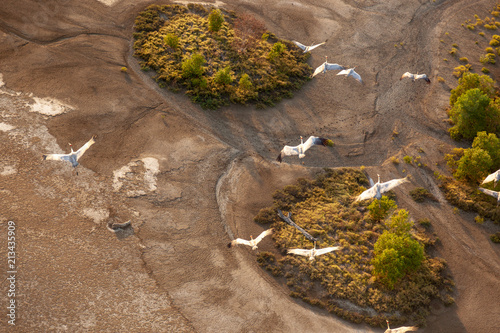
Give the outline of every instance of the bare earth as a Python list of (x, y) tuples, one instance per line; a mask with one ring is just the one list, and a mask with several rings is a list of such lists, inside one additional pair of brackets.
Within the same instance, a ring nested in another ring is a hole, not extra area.
[[(427, 326), (418, 332), (500, 332), (500, 247), (489, 240), (489, 235), (500, 228), (487, 221), (482, 225), (474, 224), (474, 215), (456, 211), (442, 198), (431, 171), (447, 173), (442, 156), (456, 145), (448, 136), (445, 110), (451, 88), (457, 84), (450, 72), (457, 62), (443, 62), (453, 42), (468, 48), (471, 62), (482, 53), (461, 23), (477, 14), (484, 18), (497, 2), (493, 1), (455, 0), (368, 0), (226, 1), (225, 8), (252, 13), (278, 36), (306, 44), (329, 39), (328, 43), (314, 51), (309, 63), (315, 68), (328, 55), (330, 61), (356, 67), (366, 84), (327, 73), (314, 79), (292, 98), (264, 111), (235, 105), (219, 111), (203, 110), (182, 95), (159, 89), (132, 57), (131, 38), (134, 17), (151, 1), (127, 0), (58, 0), (51, 1), (3, 0), (0, 11), (0, 268), (4, 277), (0, 294), (0, 331), (27, 332), (378, 332), (382, 329), (352, 324), (289, 297), (286, 289), (255, 264), (256, 253), (246, 247), (226, 248), (231, 238), (255, 236), (264, 229), (251, 220), (260, 209), (269, 205), (274, 191), (302, 176), (310, 176), (324, 167), (365, 166), (372, 177), (379, 173), (384, 181), (411, 173), (413, 181), (396, 190), (399, 206), (408, 208), (415, 219), (428, 217), (441, 242), (434, 254), (444, 258), (456, 283), (455, 305), (448, 307), (433, 303)], [(16, 223), (16, 326), (7, 324), (7, 221)], [(312, 148), (302, 162), (289, 157), (281, 166), (273, 161), (284, 144), (297, 144), (299, 136), (320, 135), (335, 140), (335, 148)], [(97, 133), (97, 143), (82, 157), (77, 176), (70, 165), (41, 159), (41, 154), (69, 152), (68, 141), (78, 148)], [(440, 199), (438, 203), (414, 204), (407, 192), (416, 186), (424, 186)], [(432, 171), (412, 165), (390, 163), (390, 156), (420, 155)], [(427, 73), (433, 83), (398, 80), (405, 71)], [(130, 220), (133, 228), (113, 234), (105, 227), (109, 221), (121, 223)], [(265, 239), (258, 250), (271, 250), (271, 239)], [(440, 84), (435, 77), (442, 76), (446, 82)]]

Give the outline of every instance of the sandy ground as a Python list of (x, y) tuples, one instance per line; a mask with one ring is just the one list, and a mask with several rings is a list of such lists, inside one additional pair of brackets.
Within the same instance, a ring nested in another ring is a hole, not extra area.
[[(329, 39), (328, 43), (314, 52), (309, 62), (314, 68), (328, 55), (330, 61), (356, 67), (366, 83), (320, 74), (292, 98), (264, 111), (235, 105), (216, 112), (203, 110), (181, 95), (159, 89), (139, 67), (130, 52), (134, 17), (150, 1), (90, 0), (28, 1), (3, 0), (0, 10), (0, 232), (2, 280), (0, 330), (27, 332), (383, 332), (376, 328), (352, 324), (290, 298), (286, 289), (256, 265), (254, 252), (247, 248), (227, 249), (226, 244), (233, 238), (258, 234), (263, 228), (252, 221), (254, 214), (271, 203), (271, 193), (300, 177), (313, 175), (324, 167), (365, 166), (372, 176), (379, 172), (383, 180), (412, 174), (412, 182), (396, 190), (399, 206), (408, 208), (415, 219), (428, 217), (441, 242), (434, 253), (447, 260), (449, 272), (456, 282), (455, 305), (447, 308), (435, 303), (427, 326), (418, 332), (500, 332), (500, 248), (489, 241), (489, 234), (499, 229), (489, 221), (480, 226), (473, 222), (474, 215), (456, 211), (443, 200), (429, 169), (389, 162), (391, 156), (420, 155), (431, 170), (447, 172), (441, 157), (457, 144), (449, 140), (445, 119), (450, 87), (457, 84), (450, 71), (456, 64), (443, 62), (448, 50), (440, 41), (449, 30), (452, 41), (465, 46), (471, 35), (459, 25), (476, 14), (485, 17), (496, 1), (451, 0), (447, 1), (342, 1), (304, 0), (292, 1), (227, 1), (225, 7), (254, 14), (279, 36), (308, 43)], [(297, 144), (298, 137), (316, 134), (334, 139), (336, 147), (310, 150), (302, 163), (290, 158), (280, 165), (273, 161), (284, 144)], [(8, 287), (7, 242), (8, 220), (16, 223), (16, 326), (7, 324)], [(41, 154), (69, 152), (68, 142), (79, 148), (96, 133), (98, 142), (81, 158), (77, 176), (72, 167), (53, 161), (42, 161)], [(440, 199), (438, 203), (415, 204), (407, 192), (417, 186), (426, 186)], [(433, 83), (399, 81), (405, 71), (429, 73)], [(107, 230), (106, 223), (131, 221), (133, 227), (113, 234)], [(271, 241), (265, 238), (259, 250), (271, 249)], [(434, 80), (438, 75), (446, 79), (445, 84)]]

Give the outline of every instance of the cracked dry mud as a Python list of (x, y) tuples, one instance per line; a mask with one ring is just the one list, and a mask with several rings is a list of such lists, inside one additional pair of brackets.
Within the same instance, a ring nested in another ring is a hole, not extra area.
[[(403, 167), (413, 176), (408, 187), (396, 190), (399, 206), (408, 208), (415, 219), (428, 216), (441, 242), (435, 253), (446, 260), (456, 284), (455, 305), (448, 308), (433, 303), (428, 325), (419, 332), (491, 332), (500, 329), (500, 249), (489, 241), (488, 235), (498, 228), (490, 223), (475, 225), (472, 214), (455, 213), (442, 197), (431, 174), (424, 169), (391, 164), (390, 157), (416, 154), (420, 147), (423, 161), (446, 174), (441, 156), (456, 144), (447, 137), (444, 108), (448, 101), (447, 84), (452, 85), (451, 66), (442, 63), (445, 51), (438, 41), (445, 31), (458, 30), (460, 23), (477, 13), (484, 16), (495, 2), (462, 0), (412, 1), (231, 1), (216, 4), (255, 15), (280, 37), (306, 42), (330, 39), (308, 60), (314, 68), (327, 54), (332, 61), (356, 67), (366, 84), (320, 74), (292, 98), (264, 111), (235, 105), (218, 111), (203, 110), (183, 96), (159, 89), (147, 73), (141, 72), (131, 49), (134, 16), (151, 1), (113, 0), (5, 1), (0, 8), (0, 235), (6, 235), (8, 220), (16, 222), (17, 280), (17, 326), (8, 326), (4, 305), (0, 319), (1, 330), (23, 332), (380, 332), (384, 330), (350, 323), (289, 297), (287, 290), (256, 265), (255, 252), (243, 247), (229, 249), (225, 246), (232, 238), (258, 234), (263, 229), (251, 220), (260, 208), (270, 205), (273, 192), (300, 177), (309, 177), (324, 167), (365, 166), (370, 174), (380, 173), (383, 179), (403, 176)], [(295, 144), (299, 135), (323, 134), (336, 142), (332, 149), (311, 149), (304, 161), (289, 158), (279, 166), (274, 160), (283, 144)], [(78, 177), (69, 165), (41, 159), (43, 153), (69, 152), (68, 141), (78, 148), (96, 133), (98, 140), (81, 159)], [(398, 79), (407, 70), (443, 76), (448, 83), (413, 84)], [(439, 203), (416, 204), (409, 198), (408, 189), (423, 185), (439, 198)], [(132, 227), (113, 233), (106, 229), (107, 222), (120, 223), (131, 220)], [(470, 38), (466, 31), (455, 33), (457, 44)], [(259, 243), (259, 251), (272, 249), (270, 238)], [(7, 303), (7, 293), (1, 292), (0, 303)], [(6, 246), (0, 247), (1, 258), (6, 258)], [(6, 272), (6, 260), (1, 260), (0, 268)]]

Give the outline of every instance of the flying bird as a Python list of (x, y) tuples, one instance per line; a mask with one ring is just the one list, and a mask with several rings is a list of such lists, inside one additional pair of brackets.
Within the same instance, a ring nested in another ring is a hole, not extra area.
[(418, 327), (416, 326), (405, 326), (397, 328), (391, 329), (389, 326), (389, 322), (390, 321), (386, 320), (388, 328), (384, 333), (401, 333), (418, 330)]
[(408, 176), (404, 178), (398, 179), (394, 179), (380, 184), (380, 175), (376, 175), (378, 176), (378, 182), (374, 184), (371, 178), (369, 179), (371, 187), (363, 192), (357, 197), (355, 201), (359, 201), (372, 198), (381, 199), (383, 193), (387, 192), (395, 187), (408, 181)]
[(481, 184), (484, 184), (489, 182), (494, 181), (494, 187), (496, 187), (496, 183), (500, 180), (500, 170), (497, 170), (497, 171), (489, 175), (485, 178)]
[(292, 41), (293, 43), (303, 50), (303, 53), (305, 53), (310, 51), (326, 43), (328, 41), (326, 40), (327, 41), (314, 45), (308, 46), (304, 45), (297, 41)]
[(322, 255), (333, 251), (339, 250), (343, 247), (339, 246), (329, 247), (321, 249), (316, 249), (316, 242), (314, 242), (314, 247), (311, 249), (289, 249), (287, 250), (287, 254), (294, 254), (309, 257), (309, 260), (312, 261), (314, 260), (316, 256)]
[(67, 161), (71, 163), (74, 168), (75, 166), (75, 168), (79, 165), (78, 161), (81, 157), (89, 148), (89, 147), (95, 143), (96, 136), (95, 134), (92, 138), (79, 149), (75, 152), (71, 143), (69, 143), (70, 149), (71, 147), (71, 152), (68, 154), (44, 154), (43, 157), (44, 160), (56, 160)]
[(314, 145), (333, 146), (333, 141), (331, 140), (314, 136), (310, 136), (304, 144), (303, 139), (304, 137), (300, 136), (301, 143), (297, 146), (289, 146), (285, 145), (278, 156), (276, 160), (281, 163), (283, 157), (287, 156), (298, 155), (300, 159), (305, 157), (305, 153), (308, 149)]
[(428, 78), (426, 74), (414, 74), (407, 72), (401, 76), (400, 80), (404, 78), (408, 78), (412, 79), (413, 83), (415, 80), (419, 80), (421, 79), (425, 80), (428, 84), (431, 83), (430, 79)]
[(354, 68), (344, 69), (340, 71), (337, 75), (344, 75), (347, 77), (351, 76), (355, 79), (359, 81), (360, 83), (364, 83), (363, 82), (360, 75), (356, 72), (354, 71), (355, 67)]
[(480, 186), (479, 190), (484, 193), (493, 197), (497, 199), (497, 207), (500, 202), (500, 192), (495, 191), (487, 189), (481, 188)]
[(262, 232), (256, 239), (253, 239), (250, 235), (251, 240), (246, 240), (239, 238), (235, 239), (226, 245), (230, 248), (232, 247), (240, 244), (250, 246), (252, 247), (252, 250), (256, 250), (258, 248), (257, 245), (262, 239), (268, 235), (272, 234), (273, 230), (272, 228)]
[(345, 68), (344, 67), (335, 63), (328, 63), (327, 58), (327, 56), (325, 56), (325, 62), (316, 68), (314, 72), (311, 76), (311, 78), (312, 78), (320, 73), (326, 73), (326, 71), (331, 70), (342, 70)]

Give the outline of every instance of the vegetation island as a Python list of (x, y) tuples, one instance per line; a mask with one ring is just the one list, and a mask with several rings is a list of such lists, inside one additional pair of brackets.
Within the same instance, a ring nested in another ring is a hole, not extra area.
[(175, 91), (183, 90), (193, 101), (205, 108), (214, 109), (233, 103), (243, 104), (250, 103), (260, 108), (273, 105), (284, 98), (292, 98), (293, 92), (302, 87), (312, 73), (312, 68), (306, 63), (310, 53), (304, 53), (292, 43), (278, 38), (266, 29), (262, 23), (248, 14), (237, 15), (222, 9), (206, 9), (203, 5), (193, 4), (186, 5), (175, 5), (151, 5), (139, 14), (135, 21), (134, 46), (134, 54), (139, 60), (143, 70), (155, 70), (154, 78), (160, 87), (165, 87)]

